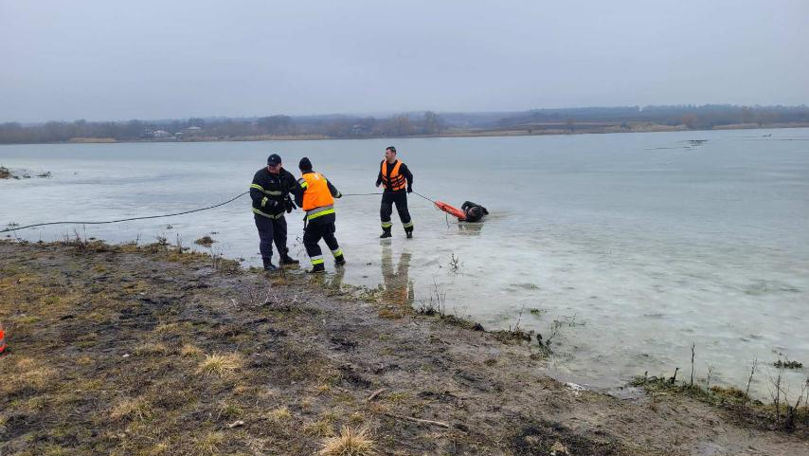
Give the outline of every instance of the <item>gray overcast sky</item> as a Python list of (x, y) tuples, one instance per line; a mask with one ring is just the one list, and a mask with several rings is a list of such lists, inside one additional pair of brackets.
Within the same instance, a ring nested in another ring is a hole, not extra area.
[(192, 116), (394, 112), (429, 109), (439, 111), (494, 111), (554, 107), (723, 103), (746, 104), (809, 104), (809, 0), (523, 1), (407, 1), (389, 5), (379, 1), (129, 1), (40, 1), (0, 0), (0, 121), (160, 119)]

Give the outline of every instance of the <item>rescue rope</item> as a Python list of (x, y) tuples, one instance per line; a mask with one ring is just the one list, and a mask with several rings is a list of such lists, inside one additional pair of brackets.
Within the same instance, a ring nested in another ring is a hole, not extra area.
[(130, 221), (176, 216), (199, 212), (220, 207), (230, 203), (249, 193), (249, 191), (245, 191), (226, 201), (213, 205), (204, 207), (175, 213), (147, 216), (135, 217), (104, 221), (65, 221), (41, 223), (34, 224), (17, 227), (11, 227), (1, 230), (0, 233), (22, 230), (35, 227), (43, 226), (67, 224), (90, 225), (109, 224)]
[[(91, 225), (110, 224), (131, 221), (170, 217), (184, 215), (214, 209), (228, 204), (236, 200), (249, 193), (249, 191), (245, 191), (226, 201), (213, 205), (195, 209), (173, 213), (156, 215), (126, 218), (104, 221), (63, 221), (39, 223), (22, 226), (16, 226), (10, 227), (0, 230), (1, 233), (23, 230), (36, 227), (67, 224), (80, 225)], [(382, 195), (378, 192), (370, 192), (368, 193), (345, 193), (341, 196)], [(435, 203), (435, 201), (414, 191), (413, 193), (431, 202)]]
[(428, 201), (433, 202), (431, 203), (435, 204), (435, 200), (432, 199), (417, 192), (413, 191), (412, 193), (413, 193)]

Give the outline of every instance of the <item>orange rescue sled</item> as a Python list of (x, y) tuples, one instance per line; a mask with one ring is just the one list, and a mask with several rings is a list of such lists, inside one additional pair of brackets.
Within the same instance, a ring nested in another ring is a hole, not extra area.
[(434, 203), (437, 208), (455, 217), (460, 221), (464, 221), (466, 217), (464, 212), (461, 210), (448, 204), (441, 201), (435, 201)]

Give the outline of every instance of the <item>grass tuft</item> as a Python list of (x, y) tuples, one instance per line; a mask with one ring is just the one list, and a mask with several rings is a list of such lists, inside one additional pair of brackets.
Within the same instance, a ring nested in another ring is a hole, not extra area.
[(348, 426), (341, 429), (340, 435), (327, 438), (323, 441), (323, 445), (318, 454), (321, 456), (368, 456), (375, 455), (374, 445), (374, 441), (370, 438), (369, 433), (365, 428), (358, 431), (353, 431)]
[(209, 375), (223, 376), (224, 375), (231, 371), (241, 368), (243, 364), (243, 359), (238, 353), (226, 354), (219, 354), (215, 353), (210, 355), (206, 355), (205, 359), (199, 363), (198, 373)]
[(280, 421), (289, 419), (292, 416), (289, 410), (285, 405), (284, 407), (280, 407), (269, 412), (269, 418), (275, 421)]
[(134, 420), (141, 421), (147, 420), (153, 416), (153, 412), (152, 405), (145, 399), (140, 397), (138, 398), (130, 399), (125, 399), (117, 404), (110, 412), (110, 418), (115, 421), (127, 418)]
[(202, 354), (202, 350), (199, 348), (191, 344), (185, 344), (180, 350), (180, 355), (183, 357), (197, 357)]

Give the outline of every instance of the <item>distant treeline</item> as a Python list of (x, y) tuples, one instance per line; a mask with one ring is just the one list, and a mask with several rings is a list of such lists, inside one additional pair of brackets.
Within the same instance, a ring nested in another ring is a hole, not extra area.
[(618, 124), (628, 127), (632, 124), (643, 123), (650, 123), (655, 125), (680, 126), (690, 129), (706, 129), (740, 124), (761, 126), (775, 124), (809, 122), (809, 106), (765, 106), (705, 105), (700, 106), (686, 105), (677, 106), (617, 107), (603, 107), (560, 109), (540, 109), (503, 117), (497, 121), (497, 126), (503, 128), (523, 128), (535, 125), (564, 123), (568, 127), (575, 128), (578, 123)]
[(75, 141), (202, 140), (257, 139), (277, 137), (365, 138), (437, 135), (479, 131), (524, 130), (529, 133), (545, 130), (594, 131), (608, 127), (613, 128), (632, 129), (639, 125), (680, 127), (691, 129), (707, 129), (732, 125), (761, 126), (777, 124), (809, 123), (809, 107), (709, 105), (697, 106), (673, 106), (541, 109), (524, 112), (492, 113), (447, 113), (439, 115), (433, 112), (406, 113), (383, 118), (368, 116), (334, 115), (320, 116), (295, 116), (278, 115), (255, 118), (193, 118), (182, 120), (150, 121), (134, 120), (123, 122), (90, 122), (83, 120), (24, 125), (17, 123), (0, 123), (0, 144), (26, 143), (45, 143)]

